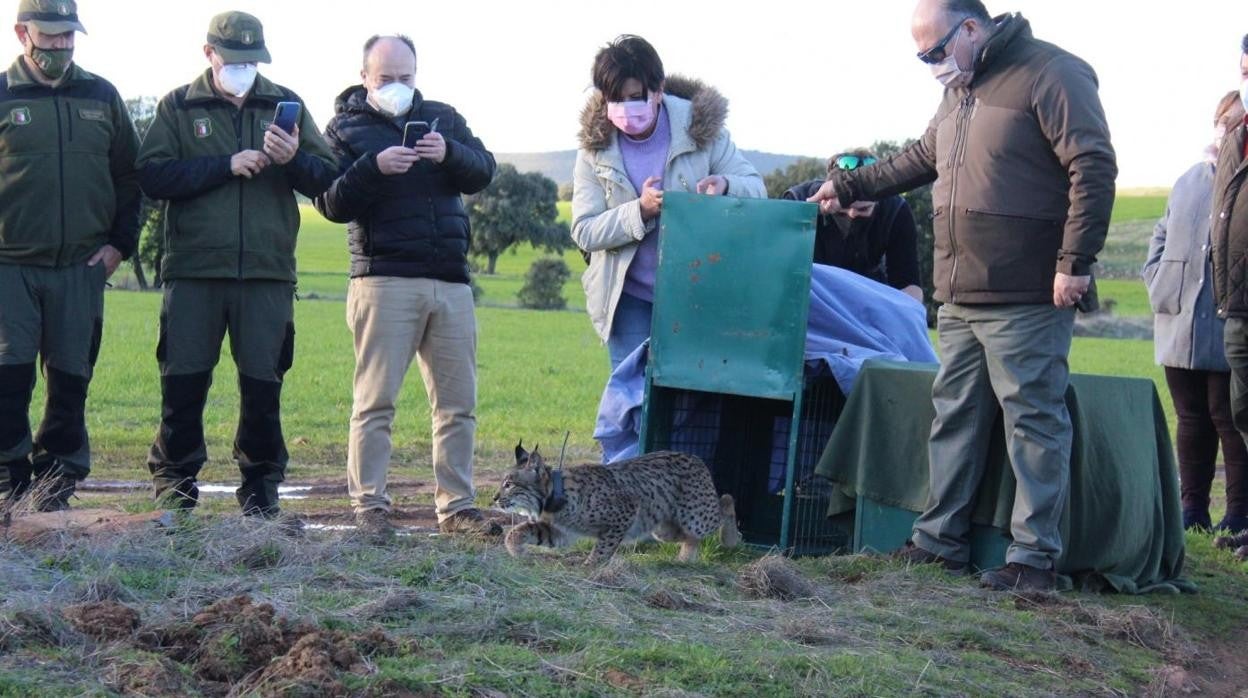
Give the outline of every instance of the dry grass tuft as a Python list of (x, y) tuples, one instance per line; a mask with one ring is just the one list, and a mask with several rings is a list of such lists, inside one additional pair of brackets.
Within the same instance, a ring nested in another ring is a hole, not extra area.
[(773, 553), (743, 567), (738, 576), (738, 584), (745, 593), (753, 598), (764, 599), (770, 598), (786, 601), (802, 598), (812, 598), (816, 596), (815, 588), (787, 558)]
[(637, 588), (640, 584), (636, 567), (629, 561), (620, 556), (615, 556), (605, 564), (592, 570), (586, 580), (597, 586), (612, 589), (630, 589)]

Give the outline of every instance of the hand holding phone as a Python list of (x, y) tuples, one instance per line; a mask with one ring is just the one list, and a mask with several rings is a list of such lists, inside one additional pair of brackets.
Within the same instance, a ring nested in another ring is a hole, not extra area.
[(301, 105), (297, 102), (279, 102), (276, 108), (273, 123), (288, 134), (293, 134), (301, 113)]
[(422, 121), (410, 121), (405, 124), (402, 146), (406, 148), (414, 149), (419, 141), (426, 135), (433, 131), (429, 123)]

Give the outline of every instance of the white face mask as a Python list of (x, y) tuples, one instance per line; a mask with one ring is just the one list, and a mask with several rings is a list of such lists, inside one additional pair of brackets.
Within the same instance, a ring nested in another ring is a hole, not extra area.
[(938, 63), (931, 65), (932, 74), (939, 82), (947, 88), (954, 89), (964, 87), (970, 83), (973, 76), (973, 71), (960, 69), (955, 56), (956, 45), (961, 36), (961, 28), (958, 33), (948, 50), (944, 59)]
[(236, 97), (243, 97), (250, 91), (256, 79), (258, 70), (256, 64), (231, 64), (223, 65), (218, 74), (218, 79), (222, 88), (228, 93)]
[(1247, 111), (1248, 109), (1248, 80), (1244, 80), (1241, 84), (1240, 90), (1241, 102), (1244, 106)]
[(414, 88), (399, 82), (391, 82), (382, 87), (370, 92), (369, 99), (379, 110), (393, 117), (406, 113), (411, 108), (414, 97)]

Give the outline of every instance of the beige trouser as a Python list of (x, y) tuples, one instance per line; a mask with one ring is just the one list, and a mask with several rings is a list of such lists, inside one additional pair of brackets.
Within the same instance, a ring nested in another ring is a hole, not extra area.
[(348, 295), (347, 322), (353, 332), (356, 362), (348, 454), (348, 491), (355, 510), (390, 509), (391, 500), (386, 493), (386, 477), (392, 451), (391, 433), (397, 399), (405, 375), (414, 357), (418, 358), (432, 412), (433, 458), (436, 509), (439, 520), (473, 505), (472, 462), (476, 418), (476, 326), (472, 293), (469, 285), (428, 279), (375, 276), (351, 279)]

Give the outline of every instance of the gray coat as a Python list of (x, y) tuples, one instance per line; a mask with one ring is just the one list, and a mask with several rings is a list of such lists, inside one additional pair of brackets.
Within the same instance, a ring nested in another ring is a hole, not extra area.
[(1176, 368), (1225, 372), (1230, 370), (1223, 349), (1223, 320), (1218, 319), (1212, 289), (1211, 245), (1210, 240), (1214, 169), (1211, 163), (1203, 162), (1190, 168), (1176, 183), (1170, 195), (1165, 215), (1157, 223), (1142, 274), (1146, 284), (1155, 322), (1155, 357), (1158, 364)]

